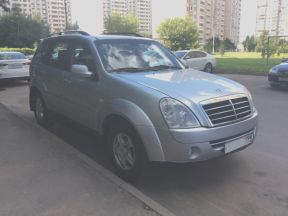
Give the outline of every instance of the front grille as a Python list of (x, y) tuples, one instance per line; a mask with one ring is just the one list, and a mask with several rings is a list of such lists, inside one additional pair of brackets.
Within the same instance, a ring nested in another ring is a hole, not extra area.
[(237, 97), (239, 98), (234, 98), (227, 100), (220, 101), (203, 105), (202, 105), (204, 110), (207, 115), (213, 126), (216, 126), (224, 124), (228, 124), (235, 121), (240, 120), (249, 116), (252, 114), (251, 106), (247, 97)]

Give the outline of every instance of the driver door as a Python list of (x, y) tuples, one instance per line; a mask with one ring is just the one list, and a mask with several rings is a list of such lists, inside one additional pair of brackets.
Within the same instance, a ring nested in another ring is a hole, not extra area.
[(93, 72), (91, 77), (84, 77), (78, 74), (71, 72), (71, 70), (65, 73), (64, 74), (64, 93), (65, 97), (68, 102), (69, 106), (67, 109), (67, 113), (71, 119), (87, 127), (94, 128), (97, 122), (97, 118), (99, 109), (99, 99), (100, 95), (99, 86), (99, 82), (97, 79), (97, 73), (95, 59), (91, 50), (88, 45), (85, 41), (77, 40), (75, 38), (75, 41), (71, 41), (72, 63), (71, 67), (74, 65), (79, 65), (86, 66), (89, 72)]

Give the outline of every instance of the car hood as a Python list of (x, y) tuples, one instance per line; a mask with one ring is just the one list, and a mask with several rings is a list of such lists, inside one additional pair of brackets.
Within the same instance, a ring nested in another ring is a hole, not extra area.
[(217, 97), (225, 96), (235, 94), (243, 93), (247, 93), (247, 89), (243, 86), (231, 80), (218, 76), (190, 69), (185, 70), (152, 72), (134, 73), (128, 73), (118, 74), (120, 77), (154, 89), (159, 91), (163, 93), (168, 96), (181, 100), (182, 99), (187, 99), (195, 103), (199, 103), (201, 101)]
[(278, 65), (277, 64), (276, 69), (280, 72), (287, 72), (288, 70), (288, 63), (282, 63)]

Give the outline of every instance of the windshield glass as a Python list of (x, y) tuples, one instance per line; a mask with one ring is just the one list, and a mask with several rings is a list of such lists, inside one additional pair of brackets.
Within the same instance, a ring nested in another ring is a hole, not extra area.
[(26, 56), (24, 54), (20, 53), (0, 53), (0, 60), (7, 60), (22, 59), (26, 59)]
[(135, 72), (153, 70), (180, 69), (183, 69), (183, 67), (178, 61), (168, 50), (158, 43), (153, 41), (137, 40), (114, 40), (96, 41), (96, 45), (98, 50), (100, 54), (101, 59), (106, 71), (111, 72)]
[(178, 51), (173, 54), (175, 54), (178, 59), (179, 57), (179, 59), (184, 57), (184, 55), (188, 52), (182, 51)]

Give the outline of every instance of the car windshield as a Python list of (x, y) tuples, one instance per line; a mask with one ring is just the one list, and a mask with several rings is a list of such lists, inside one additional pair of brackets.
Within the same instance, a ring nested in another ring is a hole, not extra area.
[(118, 40), (112, 40), (96, 41), (96, 45), (98, 50), (100, 54), (101, 59), (106, 71), (111, 72), (136, 72), (156, 70), (179, 69), (183, 69), (183, 67), (175, 57), (168, 50), (158, 43), (153, 41), (139, 40), (127, 40), (122, 39)]
[(182, 51), (178, 51), (173, 54), (177, 55), (175, 56), (180, 59), (184, 57), (184, 55), (188, 52)]
[(26, 59), (26, 56), (24, 54), (20, 53), (0, 53), (0, 60), (9, 60), (22, 59)]

